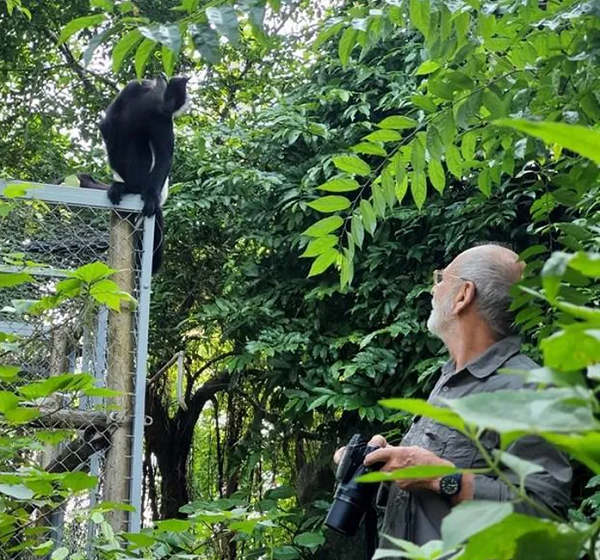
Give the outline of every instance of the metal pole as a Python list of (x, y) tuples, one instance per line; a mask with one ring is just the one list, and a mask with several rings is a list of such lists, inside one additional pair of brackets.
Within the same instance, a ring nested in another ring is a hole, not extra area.
[(145, 421), (145, 400), (147, 369), (148, 339), (151, 287), (151, 274), (153, 254), (155, 223), (155, 216), (144, 218), (143, 245), (143, 250), (141, 262), (141, 272), (139, 282), (138, 323), (138, 332), (135, 383), (135, 401), (134, 416), (130, 497), (131, 505), (136, 508), (130, 517), (130, 532), (139, 532), (142, 522), (143, 444)]

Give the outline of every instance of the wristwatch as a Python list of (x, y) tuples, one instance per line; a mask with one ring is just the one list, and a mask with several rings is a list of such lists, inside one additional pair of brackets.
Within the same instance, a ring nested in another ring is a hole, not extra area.
[(458, 473), (452, 474), (441, 477), (440, 482), (440, 491), (441, 495), (450, 498), (457, 495), (461, 491), (462, 475), (463, 474)]

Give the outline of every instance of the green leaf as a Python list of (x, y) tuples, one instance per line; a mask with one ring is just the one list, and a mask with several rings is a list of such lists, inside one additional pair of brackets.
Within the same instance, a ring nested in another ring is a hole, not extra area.
[(382, 188), (378, 183), (373, 183), (371, 187), (372, 193), (372, 201), (373, 207), (377, 215), (381, 217), (385, 216), (386, 207), (386, 203)]
[(143, 36), (153, 41), (166, 46), (176, 55), (181, 51), (182, 39), (178, 25), (170, 24), (171, 25), (159, 24), (151, 26), (140, 26), (138, 29)]
[(426, 39), (429, 36), (430, 28), (430, 5), (429, 0), (410, 0), (409, 6), (410, 20), (413, 26), (423, 34)]
[(579, 558), (582, 545), (586, 538), (586, 531), (573, 530), (564, 524), (558, 524), (531, 516), (522, 515), (513, 513), (470, 538), (460, 558), (462, 560), (480, 560), (484, 558), (493, 558), (497, 560), (527, 560), (538, 559), (575, 560)]
[(95, 262), (83, 266), (75, 270), (71, 275), (72, 277), (80, 279), (88, 284), (92, 284), (97, 281), (102, 280), (109, 277), (117, 271), (109, 267), (105, 264), (100, 262)]
[(440, 67), (438, 62), (432, 60), (423, 62), (415, 72), (415, 75), (427, 75), (432, 73), (439, 69)]
[(362, 249), (364, 238), (364, 229), (362, 221), (359, 215), (354, 214), (351, 219), (351, 234), (354, 241), (357, 246)]
[(501, 503), (484, 500), (463, 502), (452, 508), (449, 514), (442, 520), (441, 532), (445, 550), (451, 550), (467, 540), (474, 535), (500, 522), (513, 512), (513, 507), (511, 503)]
[(384, 119), (376, 125), (380, 128), (384, 129), (399, 130), (405, 129), (412, 128), (416, 127), (419, 123), (415, 120), (411, 118), (403, 116), (391, 116)]
[(112, 53), (112, 67), (113, 73), (117, 74), (121, 68), (124, 60), (129, 53), (135, 46), (135, 45), (142, 40), (142, 34), (136, 29), (126, 34), (114, 47)]
[(430, 180), (435, 189), (441, 194), (443, 193), (445, 186), (445, 173), (441, 163), (439, 160), (433, 160), (429, 162), (428, 171)]
[(317, 37), (313, 46), (315, 50), (319, 48), (322, 44), (330, 38), (337, 34), (347, 23), (339, 20), (342, 18), (335, 18), (326, 23), (324, 29), (320, 31)]
[[(89, 44), (84, 53), (83, 58), (83, 63), (84, 67), (88, 67), (98, 46), (103, 43), (105, 39), (114, 34), (115, 30), (116, 29), (112, 28), (101, 33), (97, 34), (91, 39)], [(71, 186), (79, 186), (78, 179), (77, 182), (71, 184)], [(66, 181), (69, 179), (68, 176), (62, 184), (70, 184)], [(75, 175), (75, 179), (77, 179)]]
[(426, 180), (424, 174), (419, 172), (420, 173), (412, 173), (411, 176), (412, 177), (411, 184), (411, 192), (415, 203), (419, 210), (421, 210), (425, 202), (427, 195), (427, 185)]
[(353, 155), (341, 155), (333, 157), (333, 164), (340, 170), (352, 174), (363, 176), (368, 176), (371, 172), (371, 168), (367, 163), (357, 156)]
[(381, 180), (382, 184), (383, 192), (387, 205), (391, 208), (395, 205), (396, 201), (395, 186), (395, 181), (392, 170), (392, 166), (391, 164), (385, 167), (381, 175)]
[(55, 549), (51, 556), (49, 560), (65, 560), (69, 555), (69, 550), (65, 547), (62, 547)]
[(459, 399), (442, 399), (445, 404), (466, 422), (482, 428), (491, 429), (500, 433), (521, 432), (538, 433), (545, 432), (570, 433), (600, 429), (600, 422), (596, 421), (589, 400), (570, 389), (554, 388), (541, 391), (533, 391), (524, 389), (517, 391), (504, 390), (467, 396)]
[(166, 520), (157, 522), (157, 526), (160, 531), (167, 532), (172, 532), (179, 533), (187, 531), (191, 528), (192, 524), (191, 520), (173, 519)]
[(71, 472), (62, 479), (62, 483), (65, 488), (72, 490), (75, 492), (96, 488), (98, 481), (97, 477), (86, 474), (82, 472)]
[(395, 193), (397, 199), (401, 204), (408, 190), (409, 183), (407, 174), (406, 176), (405, 174), (400, 182), (399, 180), (396, 184)]
[(426, 138), (426, 146), (429, 153), (430, 158), (438, 160), (442, 157), (444, 150), (444, 144), (442, 140), (441, 136), (437, 128), (432, 124), (430, 124), (427, 129)]
[(5, 413), (5, 420), (11, 424), (18, 425), (22, 424), (26, 424), (40, 417), (41, 414), (39, 410), (34, 408), (20, 408), (16, 409), (10, 410)]
[(490, 168), (485, 168), (479, 173), (478, 180), (477, 184), (479, 189), (485, 196), (489, 198), (491, 194), (492, 184), (491, 186)]
[(575, 254), (569, 262), (569, 266), (585, 275), (585, 276), (593, 278), (600, 278), (600, 254), (596, 253), (588, 253), (580, 252)]
[(176, 60), (176, 57), (172, 50), (167, 47), (168, 46), (163, 45), (161, 50), (163, 65), (166, 75), (170, 77), (173, 73)]
[(338, 51), (340, 60), (343, 66), (347, 65), (350, 59), (351, 52), (356, 44), (357, 34), (358, 36), (358, 31), (352, 27), (348, 27), (343, 32), (339, 43), (339, 47)]
[(376, 155), (385, 157), (387, 154), (386, 150), (382, 147), (376, 144), (367, 142), (362, 142), (352, 147), (351, 150), (356, 153), (371, 155)]
[(338, 237), (334, 235), (326, 235), (326, 236), (317, 238), (311, 241), (308, 245), (305, 251), (300, 257), (315, 257), (321, 254), (325, 251), (337, 245), (338, 241)]
[(9, 411), (17, 408), (20, 401), (16, 395), (11, 392), (7, 391), (0, 391), (0, 413), (5, 413)]
[(72, 35), (85, 28), (97, 26), (105, 20), (105, 16), (101, 14), (94, 15), (77, 18), (71, 21), (63, 28), (59, 37), (58, 44), (59, 46), (69, 39)]
[(461, 146), (461, 152), (464, 159), (468, 161), (474, 159), (475, 150), (476, 146), (477, 138), (477, 131), (470, 131), (463, 135)]
[(437, 112), (437, 106), (430, 97), (420, 94), (415, 94), (410, 97), (412, 103), (416, 106), (430, 113)]
[(331, 195), (331, 196), (322, 197), (307, 204), (310, 207), (320, 212), (329, 213), (347, 209), (351, 206), (351, 201), (342, 196)]
[(309, 272), (308, 277), (316, 276), (326, 271), (330, 266), (334, 264), (341, 255), (341, 254), (338, 250), (334, 248), (330, 248), (318, 256), (313, 263)]
[(120, 290), (117, 284), (110, 280), (106, 279), (94, 283), (90, 289), (89, 293), (91, 297), (99, 303), (107, 305), (111, 309), (117, 311), (121, 311), (121, 304), (124, 302), (130, 302), (135, 303), (135, 299), (129, 294)]
[(338, 229), (343, 225), (344, 221), (340, 216), (331, 216), (323, 219), (314, 224), (305, 230), (302, 234), (309, 237), (321, 237), (330, 233)]
[(315, 548), (325, 543), (325, 538), (322, 534), (318, 533), (310, 533), (306, 532), (299, 535), (294, 538), (294, 543), (300, 546), (310, 548)]
[(547, 143), (552, 144), (557, 144), (590, 159), (600, 166), (600, 132), (591, 128), (575, 125), (561, 123), (541, 122), (537, 122), (515, 119), (501, 119), (493, 123), (499, 126), (503, 126), (512, 128), (526, 133), (541, 139)]
[(544, 354), (544, 365), (563, 371), (572, 371), (581, 369), (600, 362), (600, 330), (587, 328), (585, 324), (574, 324), (541, 341), (541, 347)]
[(545, 293), (549, 300), (549, 301), (554, 302), (559, 292), (560, 284), (562, 279), (568, 268), (572, 256), (562, 252), (554, 252), (551, 256), (545, 263), (541, 273)]
[(527, 461), (505, 451), (493, 450), (494, 456), (498, 457), (502, 463), (508, 467), (519, 476), (519, 483), (522, 489), (524, 487), (524, 483), (527, 476), (540, 472), (544, 472), (544, 468), (537, 464)]
[(22, 273), (14, 273), (0, 272), (0, 288), (12, 287), (31, 282), (35, 279), (29, 274), (21, 272)]
[(300, 558), (300, 554), (297, 549), (291, 546), (285, 545), (286, 546), (277, 547), (272, 550), (273, 559), (278, 560), (295, 560)]
[(2, 192), (2, 196), (9, 199), (18, 198), (26, 196), (29, 190), (42, 188), (41, 186), (34, 183), (24, 182), (10, 182), (5, 187)]
[(135, 58), (135, 63), (136, 77), (140, 80), (142, 79), (146, 65), (150, 56), (155, 49), (157, 45), (154, 41), (146, 38), (142, 42), (139, 46), (136, 51)]
[(195, 48), (204, 59), (211, 65), (219, 62), (221, 55), (218, 34), (207, 24), (191, 24), (189, 27), (191, 37)]
[(462, 178), (463, 164), (458, 148), (452, 144), (446, 147), (445, 159), (448, 169), (456, 178), (460, 180)]
[(56, 392), (75, 392), (83, 389), (92, 387), (94, 383), (94, 377), (89, 374), (77, 374), (67, 373), (46, 378), (43, 381), (33, 382), (19, 388), (19, 392), (26, 398), (31, 400), (40, 398), (44, 398)]
[(0, 367), (0, 380), (5, 381), (15, 381), (18, 376), (21, 370), (21, 368), (17, 366), (12, 366), (4, 365)]
[(0, 484), (0, 493), (15, 499), (20, 500), (31, 500), (35, 494), (32, 490), (27, 487), (23, 485), (16, 485)]
[(348, 178), (335, 178), (317, 187), (317, 189), (325, 191), (334, 192), (349, 192), (354, 191), (360, 188), (359, 184), (356, 180)]
[(122, 533), (122, 536), (128, 541), (134, 545), (136, 549), (143, 548), (148, 548), (152, 546), (156, 543), (157, 539), (150, 535), (142, 533)]
[(360, 203), (359, 208), (362, 217), (362, 221), (365, 229), (373, 236), (376, 228), (376, 214), (371, 204), (368, 200), (363, 199)]
[(402, 140), (402, 135), (398, 132), (394, 130), (388, 129), (381, 129), (383, 130), (378, 130), (371, 133), (363, 139), (370, 142), (394, 142)]
[(206, 13), (209, 23), (213, 25), (219, 33), (227, 38), (233, 46), (238, 46), (240, 38), (239, 26), (237, 16), (233, 7), (226, 5), (219, 8), (215, 7), (210, 7), (206, 9)]
[(425, 140), (424, 136), (419, 133), (415, 139), (412, 144), (412, 154), (411, 161), (414, 173), (419, 174), (424, 173), (425, 167)]
[(555, 303), (555, 306), (562, 311), (576, 318), (598, 325), (600, 325), (600, 309), (596, 309), (588, 307), (575, 305), (570, 303), (560, 301)]
[(568, 387), (577, 385), (581, 386), (585, 386), (585, 380), (583, 376), (579, 371), (567, 372), (563, 372), (548, 368), (537, 368), (530, 370), (516, 370), (504, 369), (499, 371), (502, 373), (521, 375), (527, 383), (533, 383), (548, 386)]
[(565, 451), (571, 456), (584, 464), (589, 468), (596, 473), (600, 473), (600, 435), (597, 431), (580, 434), (571, 434), (567, 435), (554, 433), (546, 433), (542, 434), (545, 439)]
[(467, 469), (463, 469), (452, 466), (440, 465), (426, 465), (418, 466), (408, 467), (389, 472), (372, 472), (355, 479), (359, 482), (380, 482), (400, 480), (437, 478), (446, 475), (458, 473), (488, 472), (488, 469), (479, 470)]
[(352, 259), (348, 249), (344, 250), (345, 255), (341, 257), (340, 262), (340, 285), (342, 290), (348, 285), (350, 285), (353, 279), (354, 273), (354, 267)]
[(388, 399), (379, 401), (379, 404), (385, 407), (403, 411), (413, 414), (430, 418), (440, 423), (456, 429), (460, 431), (464, 431), (464, 422), (458, 414), (447, 408), (435, 406), (422, 399), (403, 398), (401, 399)]

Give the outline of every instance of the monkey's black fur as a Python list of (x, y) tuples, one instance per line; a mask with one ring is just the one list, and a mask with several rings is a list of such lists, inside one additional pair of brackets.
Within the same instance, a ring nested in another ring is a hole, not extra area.
[(153, 274), (159, 269), (162, 262), (164, 226), (162, 209), (168, 190), (168, 177), (172, 164), (174, 148), (173, 118), (185, 111), (187, 98), (186, 89), (188, 77), (175, 77), (168, 81), (162, 73), (157, 80), (132, 81), (121, 91), (107, 109), (105, 118), (100, 122), (100, 128), (106, 147), (109, 163), (115, 174), (114, 180), (108, 189), (108, 196), (113, 204), (118, 205), (124, 194), (140, 194), (144, 203), (142, 213), (146, 216), (156, 215), (156, 223), (153, 264)]

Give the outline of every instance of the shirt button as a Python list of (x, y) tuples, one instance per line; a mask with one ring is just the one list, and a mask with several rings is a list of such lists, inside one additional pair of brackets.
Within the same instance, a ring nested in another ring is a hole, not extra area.
[(448, 387), (446, 386), (445, 385), (442, 389), (443, 392), (447, 392), (448, 391)]

